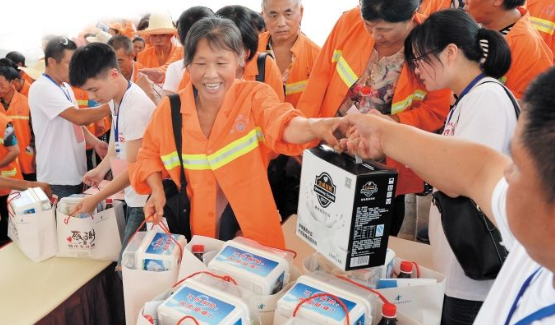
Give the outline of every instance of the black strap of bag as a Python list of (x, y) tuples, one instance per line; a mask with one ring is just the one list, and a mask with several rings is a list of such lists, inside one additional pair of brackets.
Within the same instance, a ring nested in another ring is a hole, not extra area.
[(173, 94), (168, 96), (170, 101), (171, 107), (172, 131), (173, 131), (176, 148), (176, 152), (180, 163), (180, 184), (179, 189), (172, 179), (163, 180), (163, 185), (166, 198), (166, 204), (164, 207), (164, 212), (169, 228), (172, 233), (185, 235), (189, 240), (191, 239), (190, 220), (190, 202), (187, 196), (186, 187), (187, 189), (187, 182), (185, 176), (182, 157), (182, 116), (180, 111), (181, 107), (180, 98), (178, 94)]
[(510, 90), (503, 84), (497, 81), (496, 81), (489, 80), (484, 82), (481, 84), (490, 83), (495, 83), (500, 85), (504, 90), (511, 101), (515, 111), (517, 121), (518, 120), (521, 110), (519, 105), (516, 99)]
[(264, 83), (265, 81), (265, 72), (266, 58), (268, 54), (269, 53), (260, 53), (258, 56), (257, 61), (258, 71), (259, 73), (257, 74), (255, 79), (256, 81)]

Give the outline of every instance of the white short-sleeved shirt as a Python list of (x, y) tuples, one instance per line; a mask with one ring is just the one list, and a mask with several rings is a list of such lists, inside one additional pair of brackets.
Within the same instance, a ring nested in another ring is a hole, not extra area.
[[(514, 106), (501, 85), (490, 82), (483, 84), (487, 81), (496, 81), (488, 77), (481, 80), (463, 97), (450, 115), (450, 119), (445, 125), (444, 136), (452, 136), (480, 143), (509, 156), (510, 140), (514, 132), (517, 121)], [(438, 271), (446, 275), (446, 295), (455, 298), (476, 301), (484, 301), (493, 283), (493, 280), (476, 281), (467, 277), (448, 244), (441, 222), (441, 216), (436, 206), (432, 204), (430, 210), (429, 230), (434, 266)]]
[[(155, 108), (154, 104), (148, 97), (140, 87), (133, 83), (130, 83), (130, 87), (126, 91), (122, 99), (118, 114), (116, 115), (113, 101), (110, 102), (110, 109), (111, 107), (113, 125), (112, 128), (114, 136), (117, 128), (119, 134), (115, 141), (116, 155), (118, 159), (127, 160), (125, 141), (130, 141), (142, 139), (147, 126), (150, 122), (151, 116)], [(138, 195), (130, 185), (124, 191), (124, 197), (128, 206), (133, 207), (143, 207), (146, 201), (147, 195)]]
[(174, 92), (174, 93), (178, 91), (178, 88), (181, 81), (184, 73), (186, 69), (185, 69), (183, 60), (178, 60), (168, 65), (165, 78), (165, 82), (163, 86), (163, 90)]
[[(527, 253), (524, 247), (516, 240), (508, 226), (506, 206), (506, 199), (508, 187), (506, 180), (502, 179), (497, 185), (492, 196), (492, 211), (498, 228), (502, 235), (504, 244), (510, 252), (490, 292), (480, 310), (474, 323), (476, 325), (504, 324), (511, 308), (523, 284), (540, 266)], [(509, 324), (513, 325), (529, 315), (544, 307), (555, 303), (555, 290), (553, 286), (553, 273), (543, 268), (524, 293), (516, 310)], [(555, 324), (555, 316), (551, 316), (535, 322), (529, 325), (542, 325)]]
[[(71, 87), (65, 82), (61, 87), (42, 74), (31, 86), (29, 92), (29, 104), (32, 117), (32, 125), (35, 136), (36, 148), (37, 180), (55, 185), (77, 185), (82, 182), (82, 178), (87, 171), (86, 156), (86, 145), (85, 141), (78, 142), (78, 138), (84, 140), (83, 129), (58, 115), (70, 107), (78, 107)], [(75, 134), (81, 131), (80, 135)]]

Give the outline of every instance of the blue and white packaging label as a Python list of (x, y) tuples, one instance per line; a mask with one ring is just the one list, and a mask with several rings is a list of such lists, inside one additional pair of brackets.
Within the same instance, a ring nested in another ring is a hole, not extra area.
[[(333, 319), (338, 322), (343, 322), (346, 315), (344, 310), (340, 304), (330, 297), (325, 296), (323, 297), (318, 297), (304, 303), (302, 308), (311, 310), (325, 317)], [(296, 305), (303, 300), (317, 294), (326, 293), (322, 291), (302, 283), (297, 283), (286, 295), (282, 297), (283, 301)], [(356, 303), (346, 299), (338, 297), (345, 305), (348, 311), (351, 312), (356, 305)], [(360, 325), (364, 324), (365, 317), (364, 314), (354, 324)]]
[(274, 261), (265, 258), (242, 250), (228, 245), (221, 253), (216, 256), (215, 260), (220, 262), (229, 263), (238, 268), (263, 277), (267, 277), (278, 265), (278, 263)]
[[(200, 292), (188, 287), (184, 287), (180, 291), (173, 295), (169, 301), (165, 303), (167, 307), (169, 307), (182, 314), (193, 316), (197, 321), (212, 325), (219, 325), (229, 314), (233, 312), (236, 307), (211, 296)], [(234, 325), (242, 325), (242, 320), (240, 318)]]
[[(171, 255), (173, 247), (175, 246), (175, 244), (168, 234), (162, 233), (156, 233), (148, 247), (145, 252), (146, 254), (167, 255)], [(173, 238), (177, 240), (177, 235)]]

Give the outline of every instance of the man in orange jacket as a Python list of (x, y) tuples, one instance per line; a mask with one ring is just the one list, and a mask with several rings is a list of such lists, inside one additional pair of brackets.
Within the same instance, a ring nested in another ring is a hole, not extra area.
[(27, 97), (19, 93), (14, 89), (12, 81), (19, 77), (18, 71), (10, 67), (0, 67), (0, 101), (2, 105), (2, 113), (11, 119), (15, 132), (19, 149), (18, 164), (18, 168), (21, 172), (25, 180), (36, 181), (35, 164), (35, 157), (34, 138), (31, 127), (30, 120), (29, 107)]
[[(542, 37), (551, 50), (555, 53), (555, 0), (527, 0), (527, 8), (530, 13), (530, 19), (532, 24), (539, 32)], [(555, 61), (555, 54), (554, 56), (554, 63)]]
[(18, 72), (17, 76), (11, 82), (17, 92), (18, 92), (26, 97), (28, 96), (28, 92), (30, 88), (30, 83), (23, 77), (25, 76), (33, 81), (33, 79), (26, 73), (21, 69), (26, 69), (26, 67), (20, 67), (14, 62), (10, 59), (8, 57), (0, 59), (0, 67), (4, 67), (3, 66), (12, 68)]
[(153, 14), (150, 18), (148, 28), (137, 33), (143, 36), (148, 37), (152, 46), (137, 54), (137, 60), (144, 68), (140, 71), (147, 74), (151, 80), (158, 84), (163, 83), (167, 66), (179, 57), (181, 52), (183, 51), (182, 47), (176, 45), (172, 42), (172, 38), (176, 35), (176, 30), (169, 15), (161, 15)]
[(115, 51), (118, 64), (120, 68), (121, 73), (124, 77), (126, 79), (136, 84), (139, 74), (139, 70), (144, 67), (138, 62), (134, 61), (134, 56), (135, 56), (133, 43), (130, 39), (122, 35), (112, 37), (107, 44), (111, 46)]
[(525, 0), (504, 0), (502, 3), (490, 1), (466, 0), (464, 9), (479, 23), (485, 28), (492, 29), (500, 32), (505, 36), (511, 52), (512, 59), (512, 63), (508, 73), (504, 76), (505, 85), (510, 89), (517, 99), (521, 99), (527, 86), (536, 76), (545, 71), (553, 65), (553, 56), (552, 52), (532, 25), (529, 12), (521, 6), (525, 5)]
[[(6, 58), (10, 59), (20, 68), (26, 68), (25, 61), (25, 56), (21, 53), (16, 51), (12, 51), (6, 54)], [(29, 76), (28, 74), (23, 71), (21, 71), (21, 77), (30, 84), (32, 84), (34, 80), (34, 79)]]
[(317, 56), (320, 51), (320, 47), (313, 42), (305, 35), (300, 31), (300, 25), (303, 14), (303, 7), (300, 0), (264, 0), (262, 3), (262, 14), (267, 30), (259, 36), (258, 51), (271, 53), (280, 69), (285, 90), (285, 101), (291, 103), (295, 108), (303, 91)]

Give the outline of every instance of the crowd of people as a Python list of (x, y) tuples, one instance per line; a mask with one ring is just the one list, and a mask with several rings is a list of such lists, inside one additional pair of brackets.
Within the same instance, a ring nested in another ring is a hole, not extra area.
[[(26, 67), (24, 55), (13, 50), (0, 60), (0, 168), (0, 245), (7, 240), (7, 199), (11, 189), (19, 190), (38, 186), (59, 199), (83, 192), (83, 186), (96, 186), (106, 179), (111, 183), (82, 201), (73, 213), (93, 213), (97, 204), (117, 192), (124, 191), (126, 218), (124, 245), (146, 218), (161, 222), (166, 202), (163, 179), (172, 179), (179, 188), (183, 170), (190, 207), (190, 224), (168, 223), (173, 233), (190, 233), (228, 240), (240, 233), (270, 247), (286, 248), (280, 222), (296, 211), (302, 151), (324, 141), (338, 150), (380, 161), (399, 172), (390, 234), (398, 235), (405, 216), (405, 194), (423, 193), (427, 184), (449, 195), (471, 197), (499, 229), (509, 255), (496, 281), (469, 279), (445, 238), (438, 209), (431, 205), (429, 233), (435, 269), (447, 276), (442, 324), (548, 324), (555, 321), (555, 258), (548, 248), (553, 239), (555, 208), (554, 170), (549, 161), (555, 150), (555, 99), (554, 94), (555, 0), (361, 0), (358, 6), (342, 14), (321, 48), (301, 31), (303, 8), (301, 0), (262, 0), (260, 14), (238, 4), (215, 9), (199, 6), (186, 9), (174, 23), (168, 14), (146, 15), (136, 26), (126, 19), (98, 24), (72, 40), (65, 36), (45, 35), (44, 56), (34, 67)], [(182, 143), (178, 152), (172, 127), (172, 103), (176, 100), (180, 103)]]

